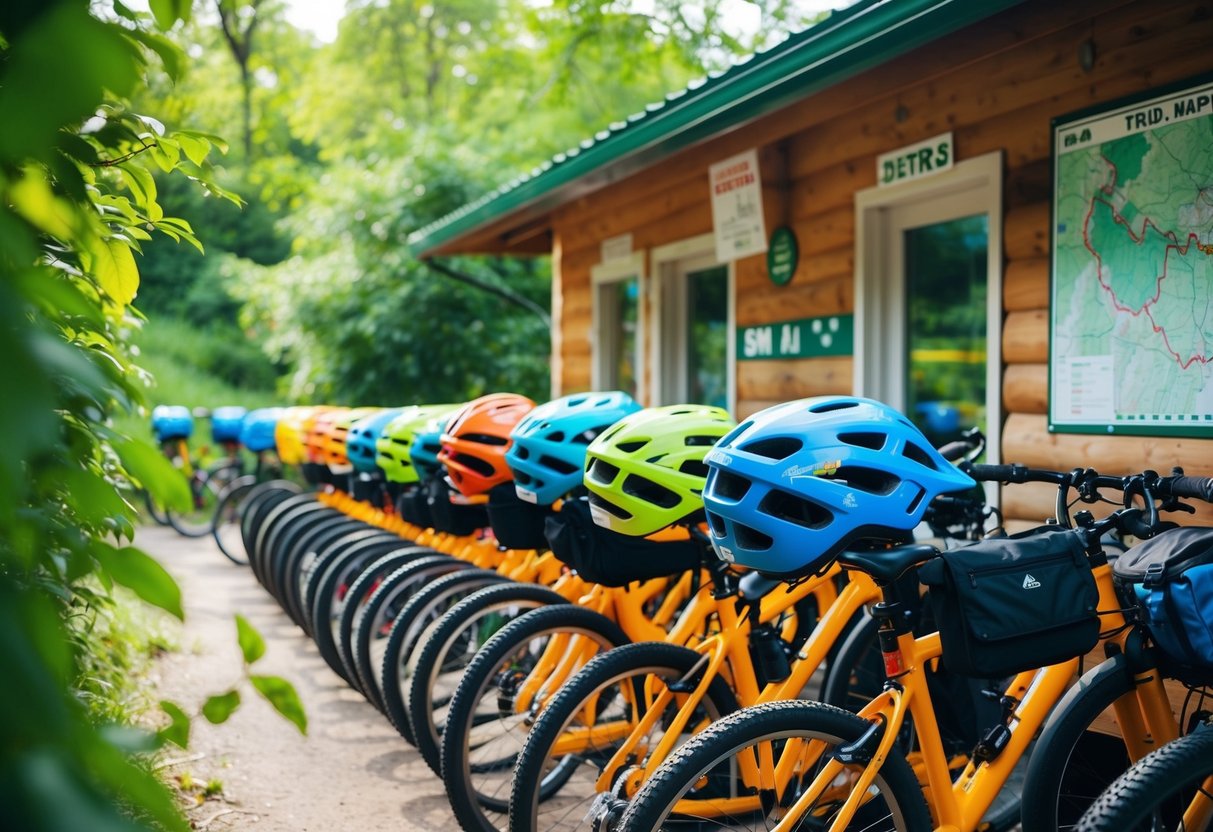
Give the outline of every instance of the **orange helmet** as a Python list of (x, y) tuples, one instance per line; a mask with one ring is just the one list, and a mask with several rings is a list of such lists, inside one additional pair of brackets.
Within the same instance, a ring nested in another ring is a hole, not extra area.
[(347, 450), (347, 438), (350, 429), (355, 422), (380, 411), (379, 407), (360, 407), (362, 408), (345, 409), (333, 419), (328, 430), (322, 438), (321, 457), (317, 461), (327, 465), (332, 469), (337, 469), (350, 467)]
[(308, 460), (305, 440), (317, 415), (330, 408), (323, 406), (289, 407), (275, 426), (275, 441), (279, 458), (285, 464), (297, 465)]
[(327, 465), (328, 438), (336, 420), (350, 409), (343, 407), (333, 407), (317, 414), (311, 423), (310, 427), (305, 434), (305, 441), (307, 461), (314, 464)]
[(512, 474), (505, 461), (505, 455), (511, 443), (510, 431), (535, 406), (535, 402), (519, 394), (500, 393), (483, 396), (469, 402), (451, 416), (441, 437), (442, 449), (437, 458), (445, 465), (450, 480), (461, 493), (467, 496), (484, 494), (496, 485), (512, 480)]

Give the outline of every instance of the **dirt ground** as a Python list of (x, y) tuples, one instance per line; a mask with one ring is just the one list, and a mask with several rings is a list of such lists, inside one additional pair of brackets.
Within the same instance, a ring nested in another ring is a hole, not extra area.
[(208, 696), (228, 690), (243, 675), (233, 616), (237, 611), (247, 617), (266, 639), (266, 655), (255, 664), (255, 672), (284, 676), (297, 687), (310, 722), (307, 738), (280, 716), (245, 682), (240, 685), (243, 704), (227, 723), (215, 726), (195, 715), (189, 752), (168, 753), (165, 769), (174, 776), (186, 774), (196, 783), (220, 780), (222, 793), (188, 809), (195, 828), (211, 830), (249, 829), (300, 832), (403, 832), (457, 828), (440, 783), (415, 750), (399, 737), (383, 716), (329, 669), (312, 643), (279, 608), (246, 568), (229, 564), (210, 539), (187, 540), (164, 528), (141, 529), (137, 543), (157, 557), (182, 585), (187, 621), (176, 636), (181, 649), (157, 661), (150, 681), (157, 699), (173, 699), (194, 716)]

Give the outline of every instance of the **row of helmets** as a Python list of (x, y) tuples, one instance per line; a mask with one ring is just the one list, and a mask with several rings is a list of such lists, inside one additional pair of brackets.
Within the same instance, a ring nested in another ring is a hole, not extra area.
[(519, 500), (541, 506), (556, 506), (571, 496), (585, 495), (595, 524), (628, 536), (648, 536), (674, 524), (706, 524), (707, 534), (720, 558), (774, 575), (793, 576), (816, 570), (857, 539), (897, 539), (916, 526), (933, 497), (974, 487), (972, 479), (945, 460), (905, 416), (880, 402), (844, 395), (793, 401), (761, 411), (737, 425), (723, 409), (698, 404), (643, 408), (624, 392), (572, 394), (541, 405), (513, 392), (490, 394), (463, 404), (417, 405), (395, 409), (314, 407), (280, 409), (274, 431), (282, 462), (328, 466), (334, 472), (369, 472), (378, 468), (389, 482), (405, 484), (444, 474), (458, 493), (473, 499), (511, 482)]

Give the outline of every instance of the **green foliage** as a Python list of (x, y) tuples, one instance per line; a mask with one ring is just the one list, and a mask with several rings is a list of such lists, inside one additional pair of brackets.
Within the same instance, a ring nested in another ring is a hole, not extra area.
[(290, 682), (280, 677), (274, 676), (252, 675), (250, 681), (259, 694), (264, 698), (284, 717), (296, 725), (302, 735), (307, 733), (307, 717), (295, 688)]
[(202, 708), (202, 714), (210, 723), (217, 724), (225, 722), (238, 707), (241, 701), (239, 690), (233, 689), (223, 694), (213, 695), (207, 699)]
[(260, 635), (244, 616), (237, 614), (235, 618), (237, 626), (238, 641), (245, 664), (253, 664), (264, 655), (266, 647), (264, 641)]
[(170, 724), (159, 731), (159, 736), (163, 741), (171, 743), (181, 748), (188, 748), (191, 722), (187, 714), (176, 704), (167, 700), (163, 700), (159, 703), (161, 708), (170, 718)]

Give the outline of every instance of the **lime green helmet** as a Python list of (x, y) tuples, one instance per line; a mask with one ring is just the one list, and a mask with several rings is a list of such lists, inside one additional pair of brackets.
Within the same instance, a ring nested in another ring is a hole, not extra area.
[(727, 412), (717, 407), (689, 404), (645, 409), (627, 416), (594, 439), (587, 449), (584, 483), (589, 491), (591, 513), (595, 523), (613, 531), (630, 536), (645, 536), (686, 519), (704, 508), (701, 496), (708, 471), (704, 459), (713, 446), (736, 425)]
[(456, 404), (433, 404), (407, 407), (383, 428), (376, 442), (376, 464), (383, 470), (387, 481), (405, 484), (417, 482), (419, 477), (410, 457), (415, 434), (423, 429), (430, 420), (448, 414), (462, 405)]

